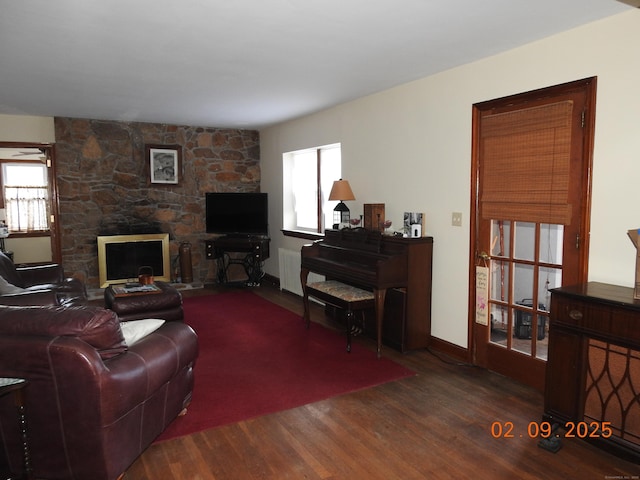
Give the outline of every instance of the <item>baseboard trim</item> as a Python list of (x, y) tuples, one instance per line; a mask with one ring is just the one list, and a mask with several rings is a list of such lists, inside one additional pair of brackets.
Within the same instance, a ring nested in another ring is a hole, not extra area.
[(461, 362), (467, 363), (471, 363), (471, 357), (468, 349), (451, 343), (436, 337), (431, 337), (430, 349), (448, 356)]
[(264, 277), (262, 279), (263, 282), (279, 289), (280, 287), (280, 279), (277, 277), (265, 273)]

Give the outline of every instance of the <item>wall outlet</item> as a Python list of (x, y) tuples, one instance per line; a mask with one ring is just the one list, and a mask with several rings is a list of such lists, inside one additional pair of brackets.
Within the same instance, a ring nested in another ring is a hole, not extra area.
[(462, 226), (462, 213), (460, 212), (452, 212), (452, 217), (451, 222), (452, 226)]

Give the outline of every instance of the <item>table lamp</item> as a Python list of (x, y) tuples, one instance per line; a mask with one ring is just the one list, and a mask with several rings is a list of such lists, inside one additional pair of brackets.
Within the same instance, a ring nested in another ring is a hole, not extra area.
[(339, 202), (334, 209), (333, 220), (334, 221), (333, 228), (337, 229), (344, 225), (345, 226), (349, 226), (350, 212), (344, 201), (347, 200), (356, 200), (348, 181), (341, 179), (334, 182), (329, 196), (329, 200), (338, 200)]

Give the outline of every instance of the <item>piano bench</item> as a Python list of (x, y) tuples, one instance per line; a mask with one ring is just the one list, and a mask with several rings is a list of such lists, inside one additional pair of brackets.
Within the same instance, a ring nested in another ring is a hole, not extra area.
[(351, 352), (351, 336), (354, 311), (375, 308), (374, 297), (373, 293), (356, 287), (333, 280), (308, 283), (304, 289), (304, 317), (306, 325), (309, 329), (310, 319), (308, 304), (308, 297), (310, 296), (336, 307), (346, 310), (347, 352)]

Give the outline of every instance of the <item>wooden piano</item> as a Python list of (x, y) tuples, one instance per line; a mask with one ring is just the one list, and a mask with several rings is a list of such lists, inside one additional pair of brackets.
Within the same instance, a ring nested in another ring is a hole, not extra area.
[[(326, 230), (324, 238), (301, 248), (301, 281), (304, 292), (309, 272), (313, 272), (341, 282), (372, 291), (375, 299), (375, 325), (379, 354), (382, 342), (403, 351), (426, 348), (430, 342), (431, 306), (431, 281), (433, 237), (409, 238), (388, 236), (361, 228), (347, 229), (339, 230)], [(394, 292), (391, 300), (387, 294), (390, 291)], [(390, 299), (393, 307), (389, 309)]]

